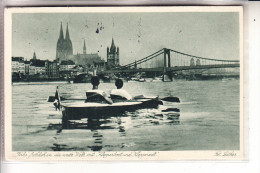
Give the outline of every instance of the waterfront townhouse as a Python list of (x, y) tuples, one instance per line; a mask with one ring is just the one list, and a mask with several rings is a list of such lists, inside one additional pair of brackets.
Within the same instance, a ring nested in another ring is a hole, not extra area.
[(31, 64), (30, 62), (29, 74), (32, 75), (40, 75), (42, 76), (46, 74), (45, 64), (45, 60), (33, 59), (30, 60)]
[(25, 70), (24, 57), (12, 57), (12, 75), (16, 73), (19, 74), (23, 75), (25, 74)]
[(24, 61), (25, 69), (25, 75), (29, 75), (30, 61)]
[(66, 61), (61, 61), (60, 67), (60, 71), (73, 71), (71, 70), (75, 67), (75, 63), (71, 60), (68, 60)]
[(59, 66), (57, 61), (56, 60), (52, 61), (47, 60), (45, 61), (45, 65), (46, 73), (47, 77), (52, 78), (58, 78), (59, 76)]
[(75, 71), (74, 67), (76, 66), (74, 62), (71, 60), (64, 60), (66, 61), (61, 61), (59, 71), (61, 76), (66, 77), (73, 76)]

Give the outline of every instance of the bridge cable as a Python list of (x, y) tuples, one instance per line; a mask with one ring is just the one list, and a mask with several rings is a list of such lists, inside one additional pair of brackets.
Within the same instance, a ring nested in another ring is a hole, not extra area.
[(238, 60), (223, 60), (215, 59), (205, 58), (197, 56), (195, 56), (188, 54), (180, 52), (175, 50), (169, 49), (170, 51), (180, 54), (185, 55), (190, 57), (199, 58), (197, 59), (211, 60), (219, 61), (226, 62), (241, 62)]
[(164, 49), (162, 49), (154, 53), (139, 60), (132, 63), (130, 63), (122, 67), (127, 67), (132, 66), (141, 61), (150, 57), (151, 56), (152, 56), (158, 53)]

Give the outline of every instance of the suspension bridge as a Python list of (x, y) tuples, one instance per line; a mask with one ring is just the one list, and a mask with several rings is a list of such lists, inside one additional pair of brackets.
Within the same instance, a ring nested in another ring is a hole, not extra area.
[(120, 67), (120, 68), (111, 69), (111, 70), (100, 71), (97, 73), (101, 74), (122, 73), (145, 72), (162, 72), (166, 73), (169, 72), (173, 72), (187, 70), (192, 70), (220, 68), (235, 68), (240, 67), (240, 61), (238, 60), (230, 60), (214, 59), (201, 57), (188, 54), (171, 49), (165, 48), (162, 49), (157, 51), (151, 54), (150, 55), (128, 64)]

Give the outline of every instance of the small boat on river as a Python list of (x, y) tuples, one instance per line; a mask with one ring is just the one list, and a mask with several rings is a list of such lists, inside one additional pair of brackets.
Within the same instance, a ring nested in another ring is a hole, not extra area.
[[(47, 101), (50, 102), (59, 103), (62, 111), (63, 121), (74, 120), (79, 120), (83, 118), (97, 119), (102, 118), (114, 116), (119, 116), (123, 114), (125, 112), (130, 112), (134, 111), (138, 109), (151, 108), (157, 108), (159, 104), (163, 104), (164, 103), (160, 100), (172, 102), (180, 102), (178, 97), (168, 97), (160, 99), (159, 100), (158, 96), (146, 98), (142, 96), (136, 97), (135, 99), (131, 100), (113, 99), (113, 103), (111, 104), (104, 102), (86, 102), (86, 99), (70, 98), (68, 98), (60, 97), (58, 92), (57, 90), (55, 96), (49, 96), (49, 97)], [(73, 102), (66, 102), (66, 100), (76, 100)], [(61, 101), (65, 101), (61, 103)]]
[(102, 118), (112, 116), (118, 116), (125, 112), (129, 112), (134, 111), (138, 109), (149, 108), (157, 108), (159, 104), (163, 103), (162, 102), (158, 100), (158, 96), (153, 98), (149, 98), (139, 99), (128, 101), (121, 101), (115, 102), (111, 104), (105, 103), (96, 103), (92, 102), (82, 103), (70, 103), (66, 104), (66, 103), (62, 104), (62, 110), (63, 120), (79, 120), (83, 118)]
[(154, 82), (162, 82), (163, 81), (162, 77), (156, 77), (151, 81)]
[(139, 81), (140, 82), (144, 82), (147, 81), (143, 78), (140, 78)]

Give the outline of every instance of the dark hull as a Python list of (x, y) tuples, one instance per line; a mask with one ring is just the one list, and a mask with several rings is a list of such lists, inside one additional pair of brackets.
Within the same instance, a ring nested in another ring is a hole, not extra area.
[(134, 111), (138, 109), (149, 108), (157, 108), (159, 103), (159, 101), (155, 99), (148, 99), (138, 102), (132, 102), (136, 104), (130, 105), (118, 105), (112, 106), (107, 104), (107, 107), (106, 105), (97, 107), (93, 106), (93, 107), (63, 106), (63, 110), (62, 112), (64, 121), (69, 120), (79, 120), (83, 118), (87, 118), (94, 119), (112, 117), (120, 116), (127, 111), (130, 112)]

